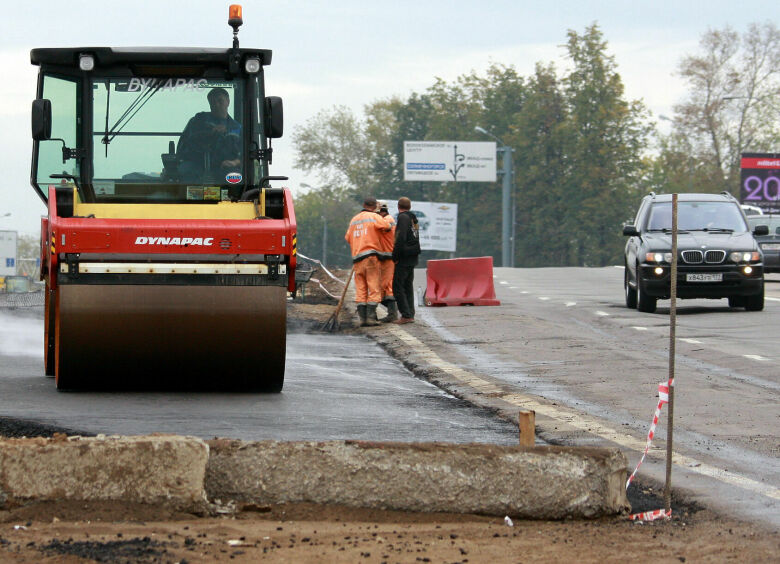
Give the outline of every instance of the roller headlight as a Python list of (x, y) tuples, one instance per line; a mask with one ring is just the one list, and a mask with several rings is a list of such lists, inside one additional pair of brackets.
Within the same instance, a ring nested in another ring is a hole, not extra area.
[(79, 57), (79, 68), (83, 71), (88, 72), (94, 69), (95, 63), (94, 57), (89, 54), (81, 54)]
[(260, 69), (260, 63), (259, 59), (252, 58), (245, 60), (245, 70), (248, 74), (252, 74), (257, 73)]

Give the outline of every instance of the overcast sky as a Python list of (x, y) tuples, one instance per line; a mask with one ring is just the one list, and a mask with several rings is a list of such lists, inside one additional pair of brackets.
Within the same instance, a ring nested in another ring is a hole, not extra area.
[[(396, 0), (388, 3), (369, 0), (256, 1), (243, 2), (244, 24), (240, 33), (241, 46), (273, 49), (273, 64), (266, 69), (267, 94), (283, 96), (285, 108), (285, 138), (274, 142), (273, 174), (289, 176), (294, 195), (303, 183), (316, 185), (317, 179), (292, 168), (292, 131), (322, 109), (343, 103), (358, 113), (373, 100), (425, 90), (437, 76), (449, 81), (473, 70), (481, 73), (491, 62), (514, 66), (524, 75), (532, 74), (535, 62), (554, 62), (562, 69), (567, 29), (579, 31), (597, 21), (617, 62), (629, 99), (642, 99), (655, 115), (669, 115), (686, 90), (675, 73), (680, 57), (696, 52), (702, 32), (729, 25), (741, 33), (750, 22), (780, 21), (779, 0), (551, 0), (544, 2), (525, 0)], [(30, 138), (29, 111), (35, 92), (36, 67), (29, 65), (29, 49), (36, 47), (79, 46), (131, 46), (230, 47), (231, 31), (226, 22), (229, 2), (214, 0), (122, 0), (35, 0), (27, 3), (4, 3), (0, 23), (0, 66), (5, 77), (0, 94), (0, 228), (35, 234), (39, 229), (39, 216), (47, 211), (29, 185)]]

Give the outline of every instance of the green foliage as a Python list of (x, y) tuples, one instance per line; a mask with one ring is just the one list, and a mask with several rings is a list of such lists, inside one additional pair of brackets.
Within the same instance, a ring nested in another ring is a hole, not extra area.
[(360, 208), (355, 199), (348, 191), (330, 186), (324, 186), (295, 198), (295, 208), (298, 231), (298, 248), (300, 253), (312, 259), (323, 260), (323, 240), (326, 244), (324, 261), (326, 265), (346, 266), (352, 263), (349, 248), (344, 239), (347, 225), (350, 219)]
[[(299, 246), (321, 244), (322, 214), (319, 207), (330, 201), (345, 217), (328, 216), (343, 223), (329, 247), (346, 249), (341, 242), (348, 221), (365, 193), (392, 200), (404, 195), (414, 200), (448, 202), (459, 204), (457, 256), (493, 256), (500, 264), (501, 246), (501, 178), (497, 183), (403, 182), (403, 142), (410, 140), (488, 140), (474, 129), (481, 126), (514, 149), (513, 195), (516, 236), (516, 264), (520, 266), (606, 265), (619, 263), (623, 241), (620, 224), (633, 214), (640, 199), (639, 183), (663, 180), (643, 154), (648, 145), (647, 113), (640, 103), (625, 101), (622, 82), (599, 28), (594, 24), (581, 35), (569, 31), (567, 49), (574, 68), (561, 78), (553, 66), (538, 65), (533, 77), (521, 77), (513, 67), (493, 63), (482, 76), (472, 71), (450, 83), (438, 78), (424, 93), (377, 101), (366, 107), (364, 123), (342, 107), (321, 113), (294, 134), (298, 165), (308, 171), (318, 170), (327, 186), (342, 186), (341, 190), (323, 189), (298, 199)], [(439, 258), (443, 253), (424, 253), (423, 258)], [(316, 227), (304, 227), (310, 220)], [(310, 250), (315, 257), (322, 251)]]
[(566, 126), (566, 152), (571, 168), (567, 175), (569, 205), (573, 208), (566, 216), (562, 225), (565, 232), (580, 232), (575, 244), (577, 256), (573, 264), (600, 266), (619, 263), (624, 242), (615, 236), (621, 222), (630, 215), (640, 198), (636, 189), (642, 170), (641, 153), (647, 145), (649, 126), (645, 124), (646, 113), (640, 102), (629, 103), (623, 99), (623, 86), (613, 58), (606, 54), (606, 42), (595, 23), (581, 36), (570, 30), (567, 48), (575, 67), (564, 81), (569, 114)]
[(563, 230), (566, 217), (572, 212), (568, 195), (566, 141), (567, 110), (566, 101), (559, 81), (552, 66), (545, 67), (537, 64), (535, 75), (529, 80), (529, 93), (521, 112), (515, 115), (508, 143), (515, 148), (516, 181), (520, 189), (516, 192), (517, 206), (516, 251), (524, 266), (542, 266), (569, 265), (574, 258), (573, 247), (574, 235)]
[(323, 183), (329, 185), (347, 185), (357, 187), (366, 186), (370, 181), (370, 166), (368, 156), (371, 152), (370, 143), (366, 136), (364, 124), (347, 108), (340, 105), (329, 111), (322, 111), (307, 122), (306, 126), (297, 129), (293, 135), (293, 142), (297, 150), (294, 165), (307, 172), (317, 171)]

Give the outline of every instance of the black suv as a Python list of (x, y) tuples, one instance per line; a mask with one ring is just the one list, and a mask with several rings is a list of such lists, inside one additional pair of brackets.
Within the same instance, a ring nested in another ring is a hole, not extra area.
[[(728, 298), (729, 307), (744, 307), (749, 311), (761, 311), (764, 305), (763, 256), (753, 235), (765, 235), (768, 230), (767, 226), (759, 226), (751, 233), (740, 205), (734, 197), (725, 192), (721, 194), (678, 194), (678, 254), (677, 297), (682, 298)], [(671, 194), (657, 195), (651, 193), (642, 200), (633, 225), (624, 225), (623, 234), (629, 237), (625, 249), (625, 264), (624, 285), (626, 306), (650, 313), (655, 311), (658, 299), (668, 299), (670, 295), (672, 208)]]

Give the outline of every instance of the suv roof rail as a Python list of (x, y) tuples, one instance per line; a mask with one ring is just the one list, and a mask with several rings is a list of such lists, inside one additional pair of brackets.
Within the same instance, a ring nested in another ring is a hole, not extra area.
[(720, 193), (723, 195), (729, 197), (732, 199), (735, 199), (733, 195), (728, 191), (725, 190)]

